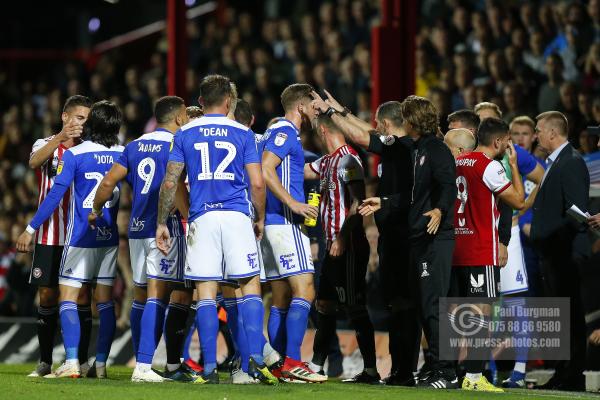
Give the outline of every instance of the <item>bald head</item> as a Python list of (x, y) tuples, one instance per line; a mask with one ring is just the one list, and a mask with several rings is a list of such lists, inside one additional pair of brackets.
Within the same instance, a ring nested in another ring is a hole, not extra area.
[(463, 128), (459, 128), (457, 129), (453, 129), (447, 132), (444, 138), (444, 143), (448, 146), (452, 153), (455, 158), (463, 154), (470, 152), (474, 149), (476, 145), (476, 141), (474, 135), (470, 130)]

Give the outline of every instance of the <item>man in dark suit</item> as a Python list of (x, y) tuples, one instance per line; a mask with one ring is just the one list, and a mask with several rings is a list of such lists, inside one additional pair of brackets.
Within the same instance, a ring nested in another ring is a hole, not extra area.
[(582, 158), (568, 141), (568, 125), (566, 117), (560, 112), (550, 111), (540, 114), (537, 118), (536, 131), (538, 135), (539, 144), (550, 153), (547, 162), (547, 168), (533, 205), (533, 217), (531, 229), (531, 238), (539, 254), (544, 282), (547, 295), (557, 297), (569, 297), (571, 318), (570, 325), (570, 360), (558, 362), (554, 377), (543, 387), (548, 389), (569, 390), (584, 390), (584, 377), (582, 373), (585, 367), (586, 337), (584, 314), (580, 295), (581, 289), (579, 273), (577, 266), (573, 259), (573, 243), (581, 228), (565, 213), (573, 204), (585, 212), (588, 207), (590, 181), (588, 169)]

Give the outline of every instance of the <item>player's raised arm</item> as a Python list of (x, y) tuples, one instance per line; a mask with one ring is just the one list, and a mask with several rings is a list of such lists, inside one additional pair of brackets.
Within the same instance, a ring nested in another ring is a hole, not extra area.
[(509, 156), (509, 163), (512, 175), (512, 184), (507, 189), (502, 191), (498, 196), (504, 203), (512, 207), (513, 209), (520, 210), (525, 206), (524, 195), (524, 188), (517, 162), (517, 154), (512, 145), (512, 141), (507, 149)]
[(75, 162), (73, 154), (68, 150), (64, 155), (62, 160), (58, 167), (56, 180), (52, 188), (38, 209), (25, 231), (19, 237), (16, 244), (17, 250), (21, 252), (28, 252), (33, 235), (39, 228), (52, 214), (69, 188), (74, 178)]
[(370, 134), (373, 129), (371, 125), (352, 115), (348, 110), (343, 107), (326, 91), (329, 100), (325, 101), (314, 91), (312, 95), (314, 99), (313, 106), (319, 113), (326, 114), (335, 122), (347, 139), (364, 148), (369, 148)]
[(88, 222), (91, 228), (95, 229), (96, 220), (102, 213), (102, 209), (105, 203), (110, 200), (113, 195), (113, 192), (118, 183), (125, 179), (129, 170), (119, 162), (118, 162), (113, 164), (113, 165), (109, 171), (104, 177), (99, 185), (94, 198), (92, 209), (88, 216)]
[(303, 203), (299, 202), (293, 198), (287, 190), (283, 186), (277, 172), (277, 168), (281, 163), (281, 159), (273, 153), (267, 150), (263, 152), (262, 161), (262, 174), (265, 182), (270, 191), (285, 205), (294, 213), (305, 217), (314, 218), (318, 218), (318, 210), (316, 207)]

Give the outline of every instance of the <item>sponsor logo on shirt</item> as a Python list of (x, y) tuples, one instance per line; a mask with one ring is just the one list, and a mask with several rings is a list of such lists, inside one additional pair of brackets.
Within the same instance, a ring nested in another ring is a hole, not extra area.
[(131, 222), (130, 230), (133, 232), (138, 232), (143, 230), (145, 225), (145, 221), (137, 218), (133, 218)]
[(96, 227), (96, 233), (97, 231), (96, 240), (99, 241), (106, 241), (111, 239), (112, 237), (111, 227)]

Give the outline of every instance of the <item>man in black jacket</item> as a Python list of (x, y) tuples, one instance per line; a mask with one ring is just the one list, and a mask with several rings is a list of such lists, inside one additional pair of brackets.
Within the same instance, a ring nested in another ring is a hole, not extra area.
[(361, 207), (361, 214), (368, 215), (382, 208), (398, 208), (409, 203), (409, 213), (410, 266), (416, 274), (418, 282), (414, 282), (419, 291), (420, 299), (420, 317), (429, 347), (429, 356), (419, 378), (419, 386), (440, 389), (457, 388), (457, 382), (452, 363), (439, 360), (439, 298), (448, 296), (452, 257), (454, 246), (454, 232), (453, 223), (454, 203), (457, 195), (454, 157), (445, 144), (435, 137), (438, 127), (438, 112), (429, 100), (418, 96), (409, 96), (402, 102), (401, 109), (404, 129), (413, 140), (412, 160), (413, 184), (410, 197), (399, 194), (390, 196), (366, 199)]
[(537, 118), (536, 130), (540, 145), (550, 152), (547, 162), (547, 168), (533, 205), (533, 218), (531, 228), (531, 239), (540, 257), (540, 262), (547, 296), (570, 297), (570, 360), (558, 362), (554, 376), (543, 388), (558, 390), (583, 390), (586, 346), (585, 323), (581, 298), (581, 283), (577, 266), (573, 259), (573, 243), (581, 228), (565, 213), (573, 204), (585, 213), (588, 209), (590, 179), (588, 170), (582, 158), (568, 141), (568, 123), (566, 117), (560, 112), (550, 111), (540, 114)]
[(383, 296), (390, 312), (389, 325), (389, 349), (392, 360), (391, 374), (383, 380), (386, 385), (401, 386), (414, 386), (413, 370), (416, 370), (421, 332), (418, 316), (416, 310), (419, 302), (415, 286), (415, 273), (409, 266), (408, 215), (410, 194), (412, 189), (412, 153), (413, 141), (402, 128), (401, 103), (396, 101), (385, 102), (378, 107), (375, 117), (377, 125), (374, 131), (370, 125), (345, 110), (326, 90), (327, 100), (323, 100), (315, 92), (313, 105), (323, 113), (329, 112), (333, 121), (338, 125), (348, 140), (372, 153), (381, 156), (378, 171), (379, 182), (376, 196), (385, 196), (395, 194), (406, 200), (401, 207), (381, 209), (374, 215), (379, 234), (378, 243), (379, 271), (383, 288)]

